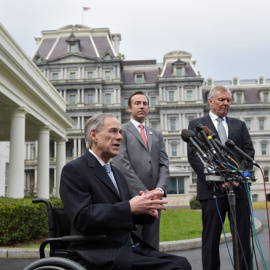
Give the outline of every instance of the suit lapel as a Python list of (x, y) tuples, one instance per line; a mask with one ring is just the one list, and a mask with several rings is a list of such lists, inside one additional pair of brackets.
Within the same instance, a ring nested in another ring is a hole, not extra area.
[[(102, 165), (99, 162), (88, 150), (85, 155), (87, 160), (88, 165), (92, 171), (95, 176), (108, 188), (115, 194), (120, 198), (120, 196), (108, 174), (106, 172)], [(119, 180), (118, 182), (116, 178), (115, 177), (118, 186), (118, 184)]]
[[(127, 127), (130, 132), (135, 136), (146, 149), (148, 149), (145, 144), (141, 135), (138, 131), (138, 129), (134, 126), (132, 122), (129, 121), (127, 124)], [(148, 137), (147, 138), (148, 140)]]

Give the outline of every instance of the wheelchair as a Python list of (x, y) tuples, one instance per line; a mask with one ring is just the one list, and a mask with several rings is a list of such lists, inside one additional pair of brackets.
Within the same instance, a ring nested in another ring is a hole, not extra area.
[[(49, 200), (42, 198), (37, 198), (32, 200), (33, 203), (43, 203), (47, 206), (49, 229), (49, 238), (45, 239), (41, 244), (39, 250), (40, 259), (34, 262), (27, 266), (24, 270), (87, 270), (93, 270), (97, 269), (89, 266), (86, 267), (84, 262), (78, 258), (77, 254), (72, 251), (68, 249), (69, 244), (73, 242), (92, 242), (99, 241), (107, 237), (104, 235), (90, 236), (74, 235), (70, 235), (70, 223), (65, 212), (64, 208), (57, 208), (52, 206)], [(50, 244), (49, 255), (50, 257), (45, 258), (45, 249), (48, 243)], [(75, 257), (76, 261), (73, 260)]]

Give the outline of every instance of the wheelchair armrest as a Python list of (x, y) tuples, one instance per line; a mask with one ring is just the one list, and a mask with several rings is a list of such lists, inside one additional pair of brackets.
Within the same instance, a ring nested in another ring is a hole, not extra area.
[(66, 236), (55, 238), (48, 238), (44, 240), (41, 244), (39, 249), (40, 257), (41, 258), (45, 258), (45, 248), (47, 244), (59, 242), (93, 242), (102, 240), (108, 237), (106, 236), (108, 235), (95, 235), (91, 236), (77, 235), (69, 235), (71, 236)]
[(48, 210), (51, 210), (52, 208), (52, 206), (49, 200), (44, 198), (34, 198), (32, 201), (32, 203), (44, 203), (47, 207)]

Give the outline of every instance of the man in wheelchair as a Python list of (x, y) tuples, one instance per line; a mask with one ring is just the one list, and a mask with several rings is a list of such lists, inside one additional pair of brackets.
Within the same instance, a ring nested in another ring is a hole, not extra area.
[(114, 115), (102, 113), (91, 117), (87, 122), (85, 128), (85, 140), (88, 151), (81, 157), (66, 164), (62, 170), (60, 188), (60, 193), (66, 213), (71, 223), (71, 235), (94, 235), (105, 234), (107, 237), (97, 242), (81, 243), (71, 243), (70, 248), (81, 258), (86, 262), (86, 268), (90, 270), (93, 266), (99, 269), (117, 269), (121, 270), (136, 269), (144, 270), (175, 269), (192, 269), (186, 258), (160, 252), (154, 249), (136, 237), (132, 232), (137, 224), (152, 223), (158, 216), (158, 210), (167, 208), (163, 205), (168, 202), (162, 198), (162, 192), (158, 190), (142, 191), (132, 199), (123, 174), (110, 163), (110, 159), (118, 155), (121, 141), (121, 125)]

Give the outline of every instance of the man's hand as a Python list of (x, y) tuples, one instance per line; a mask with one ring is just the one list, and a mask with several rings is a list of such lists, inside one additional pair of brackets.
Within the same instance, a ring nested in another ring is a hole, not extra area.
[(130, 202), (131, 212), (138, 215), (141, 214), (148, 214), (157, 218), (158, 218), (158, 210), (166, 210), (166, 207), (163, 205), (168, 203), (168, 201), (166, 200), (161, 200), (163, 193), (159, 190), (155, 189), (157, 190), (148, 191), (144, 192), (140, 190), (140, 196), (136, 196), (129, 201)]

